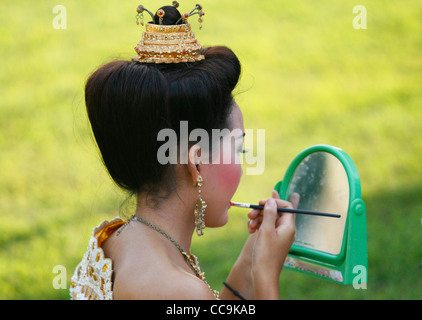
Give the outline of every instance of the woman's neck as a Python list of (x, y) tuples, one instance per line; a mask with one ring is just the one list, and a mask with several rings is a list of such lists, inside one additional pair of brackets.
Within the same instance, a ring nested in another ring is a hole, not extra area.
[(154, 206), (149, 205), (145, 195), (138, 195), (137, 207), (135, 215), (147, 221), (156, 226), (166, 233), (179, 243), (186, 252), (190, 254), (190, 249), (193, 231), (195, 227), (194, 220), (194, 209), (195, 199), (188, 195), (179, 194), (174, 193), (167, 199), (161, 200), (158, 206), (152, 207)]

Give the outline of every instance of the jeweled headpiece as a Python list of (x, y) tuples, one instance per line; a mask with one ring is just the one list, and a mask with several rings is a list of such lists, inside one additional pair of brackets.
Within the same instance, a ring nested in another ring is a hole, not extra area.
[[(197, 4), (193, 10), (189, 13), (184, 13), (175, 25), (163, 25), (162, 22), (166, 12), (162, 9), (157, 10), (156, 14), (159, 24), (154, 23), (155, 17), (153, 13), (146, 9), (143, 5), (139, 5), (137, 9), (137, 24), (144, 25), (143, 17), (143, 13), (146, 12), (153, 18), (152, 22), (147, 23), (141, 39), (135, 49), (138, 55), (132, 59), (144, 63), (169, 63), (192, 62), (203, 60), (204, 56), (200, 54), (201, 45), (200, 45), (191, 29), (188, 18), (196, 14), (199, 15), (200, 30), (202, 27), (204, 13), (201, 5)], [(173, 1), (172, 6), (177, 9), (179, 5), (177, 1)]]

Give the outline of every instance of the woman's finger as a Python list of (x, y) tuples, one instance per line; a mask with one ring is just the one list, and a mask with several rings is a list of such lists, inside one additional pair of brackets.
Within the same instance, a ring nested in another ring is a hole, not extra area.
[(248, 213), (248, 217), (251, 219), (255, 219), (261, 212), (262, 211), (257, 209), (253, 209)]
[[(276, 200), (277, 207), (288, 208), (292, 209), (297, 207), (297, 206), (299, 199), (299, 194), (295, 193), (290, 196), (289, 199), (290, 201), (281, 200), (279, 196), (279, 194), (276, 190), (272, 190), (272, 195)], [(279, 213), (279, 217), (277, 220), (277, 226), (279, 226), (283, 224), (285, 224), (289, 225), (294, 224), (295, 220), (295, 215), (291, 213), (281, 212)]]
[(289, 200), (292, 204), (294, 209), (297, 209), (300, 199), (300, 195), (297, 193), (292, 193), (289, 198)]
[(263, 219), (262, 215), (259, 215), (257, 218), (249, 220), (248, 223), (248, 230), (250, 233), (254, 233), (255, 231), (259, 229)]
[(269, 230), (273, 230), (275, 226), (276, 220), (278, 216), (277, 211), (277, 205), (275, 199), (271, 198), (266, 201), (264, 209), (263, 220), (260, 228), (268, 229)]

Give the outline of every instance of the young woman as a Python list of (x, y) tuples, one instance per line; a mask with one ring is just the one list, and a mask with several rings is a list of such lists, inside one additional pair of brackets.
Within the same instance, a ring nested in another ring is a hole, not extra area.
[[(136, 49), (138, 56), (131, 61), (113, 61), (96, 70), (87, 81), (85, 91), (87, 111), (94, 135), (106, 167), (113, 180), (122, 188), (137, 196), (137, 208), (132, 217), (125, 221), (118, 218), (110, 222), (106, 221), (94, 230), (87, 252), (72, 278), (71, 297), (78, 299), (279, 299), (279, 275), (295, 234), (294, 215), (287, 213), (277, 213), (276, 206), (292, 208), (292, 203), (280, 200), (273, 190), (273, 198), (259, 202), (266, 208), (249, 212), (249, 230), (251, 234), (225, 282), (221, 293), (212, 290), (200, 270), (197, 259), (189, 252), (193, 232), (203, 235), (205, 227), (221, 227), (227, 223), (230, 201), (238, 186), (242, 173), (238, 158), (242, 150), (244, 132), (242, 111), (231, 95), (240, 77), (241, 67), (237, 56), (227, 47), (201, 48), (186, 21), (190, 14), (180, 15), (175, 1), (172, 6), (165, 6), (158, 10)], [(175, 145), (169, 145), (168, 154), (177, 154), (177, 161), (164, 164), (159, 155), (165, 142), (158, 137), (163, 128), (179, 134), (183, 124), (188, 124), (188, 133), (207, 133), (207, 142), (203, 139), (180, 141)], [(231, 134), (231, 139), (213, 139), (213, 129), (225, 130)], [(202, 8), (197, 5), (195, 13), (202, 19)], [(140, 15), (148, 11), (141, 5), (137, 10)]]

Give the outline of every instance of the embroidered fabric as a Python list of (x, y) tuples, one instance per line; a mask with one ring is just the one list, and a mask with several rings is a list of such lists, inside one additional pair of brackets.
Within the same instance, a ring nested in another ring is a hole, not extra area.
[(94, 229), (86, 251), (81, 261), (76, 268), (71, 280), (70, 295), (72, 300), (113, 300), (112, 281), (112, 275), (113, 269), (112, 260), (108, 258), (105, 258), (104, 252), (101, 247), (102, 242), (105, 241), (104, 230), (110, 229), (111, 226), (113, 231), (125, 223), (121, 218), (116, 218), (111, 221), (104, 221)]

